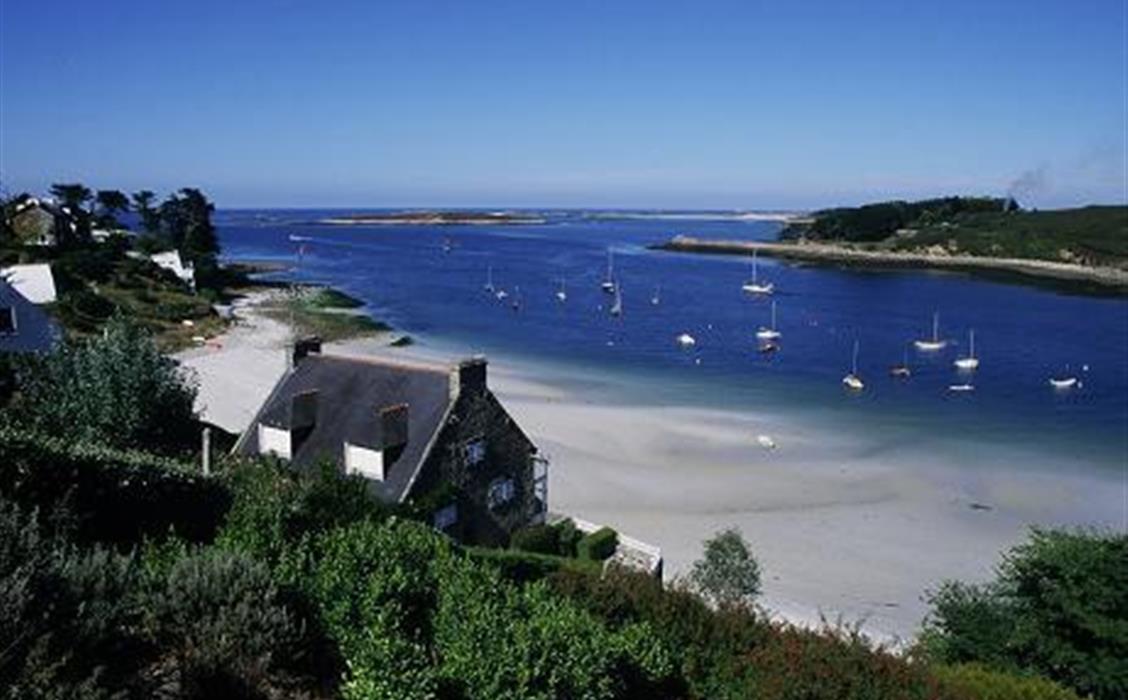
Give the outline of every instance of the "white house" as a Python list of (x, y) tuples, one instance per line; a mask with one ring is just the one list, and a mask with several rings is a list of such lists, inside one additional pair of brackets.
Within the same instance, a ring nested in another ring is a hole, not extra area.
[(150, 260), (155, 264), (163, 269), (170, 271), (187, 284), (194, 289), (195, 287), (195, 279), (194, 266), (191, 264), (184, 265), (178, 250), (173, 250), (154, 254), (150, 256)]
[(57, 292), (50, 266), (46, 263), (14, 265), (0, 269), (0, 276), (25, 298), (35, 304), (54, 303), (57, 299)]
[(38, 307), (18, 292), (15, 287), (0, 278), (0, 353), (48, 352), (61, 339), (61, 332), (58, 326)]

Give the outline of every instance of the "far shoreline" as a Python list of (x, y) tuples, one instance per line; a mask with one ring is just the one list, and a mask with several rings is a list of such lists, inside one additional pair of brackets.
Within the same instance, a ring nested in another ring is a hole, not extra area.
[(966, 255), (935, 255), (920, 253), (863, 250), (825, 243), (793, 243), (703, 239), (687, 236), (675, 236), (665, 242), (651, 245), (650, 249), (681, 253), (728, 255), (750, 255), (754, 252), (765, 256), (812, 264), (878, 270), (913, 270), (930, 269), (969, 273), (983, 277), (1055, 286), (1059, 290), (1095, 296), (1128, 296), (1128, 271), (1110, 267), (1093, 267), (1070, 263), (1018, 258), (1000, 258)]

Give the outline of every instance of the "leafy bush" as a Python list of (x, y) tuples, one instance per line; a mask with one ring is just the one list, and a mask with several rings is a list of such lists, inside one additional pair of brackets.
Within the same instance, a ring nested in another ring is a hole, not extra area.
[(963, 664), (952, 666), (937, 666), (932, 669), (934, 674), (944, 687), (948, 688), (964, 696), (978, 700), (1080, 700), (1079, 696), (1070, 690), (1049, 680), (1036, 676), (1020, 676), (993, 670), (980, 664)]
[(510, 548), (530, 552), (553, 555), (560, 555), (558, 530), (553, 526), (546, 524), (539, 524), (520, 529), (512, 534), (510, 541)]
[(311, 474), (303, 473), (276, 459), (265, 458), (238, 462), (230, 464), (223, 478), (232, 492), (232, 506), (216, 541), (226, 548), (245, 552), (267, 562), (276, 562), (286, 548), (307, 533), (318, 532), (337, 526), (370, 519), (379, 520), (385, 518), (389, 509), (371, 495), (363, 477), (341, 475), (332, 462), (321, 463)]
[(614, 554), (618, 544), (618, 536), (615, 530), (608, 527), (603, 527), (582, 537), (576, 545), (577, 556), (581, 559), (591, 561), (602, 561)]
[(6, 427), (0, 429), (0, 494), (30, 509), (38, 509), (40, 513), (50, 513), (64, 504), (74, 520), (74, 537), (83, 542), (138, 543), (146, 536), (162, 537), (172, 530), (191, 541), (210, 541), (229, 507), (230, 497), (222, 484), (193, 472), (192, 468), (173, 460), (137, 451), (109, 448), (64, 437), (50, 437)]
[(948, 582), (929, 597), (932, 608), (921, 645), (935, 658), (948, 663), (982, 662), (996, 668), (1042, 675), (1095, 699), (1128, 697), (1128, 553), (1128, 536), (1095, 532), (1033, 529), (1030, 539), (1005, 554), (995, 581), (981, 586)]
[(161, 583), (143, 595), (144, 627), (151, 642), (169, 657), (171, 662), (160, 665), (152, 681), (161, 686), (175, 685), (186, 697), (253, 697), (292, 691), (310, 683), (299, 674), (307, 634), (302, 620), (286, 606), (266, 567), (242, 555), (223, 552), (203, 552), (178, 559)]
[(541, 580), (557, 572), (564, 570), (596, 575), (601, 571), (598, 562), (532, 552), (496, 549), (481, 547), (470, 547), (465, 550), (471, 558), (495, 568), (506, 580), (522, 583)]
[(750, 604), (760, 592), (760, 570), (739, 530), (733, 528), (722, 531), (704, 543), (704, 557), (694, 564), (689, 578), (690, 582), (699, 593), (717, 605), (728, 606)]
[(19, 402), (12, 413), (22, 423), (47, 434), (67, 435), (74, 439), (94, 440), (118, 447), (145, 447), (151, 449), (181, 449), (195, 444), (196, 419), (193, 410), (196, 388), (175, 361), (161, 354), (145, 331), (122, 317), (115, 317), (106, 327), (104, 335), (93, 338), (77, 346), (62, 346), (46, 356), (29, 358), (19, 372)]

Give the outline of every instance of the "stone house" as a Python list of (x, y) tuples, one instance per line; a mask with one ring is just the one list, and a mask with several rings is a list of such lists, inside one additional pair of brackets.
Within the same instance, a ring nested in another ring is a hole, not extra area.
[(273, 454), (307, 470), (328, 459), (343, 473), (364, 475), (376, 496), (389, 503), (412, 503), (428, 512), (434, 526), (461, 541), (492, 545), (505, 544), (513, 530), (544, 521), (547, 511), (547, 463), (487, 386), (487, 360), (480, 356), (447, 367), (367, 357), (361, 358), (322, 354), (320, 340), (310, 339), (296, 343), (290, 365), (233, 449), (241, 455)]
[(18, 203), (9, 221), (11, 228), (19, 242), (25, 245), (31, 245), (49, 247), (55, 246), (58, 242), (60, 231), (64, 226), (74, 230), (74, 225), (65, 209), (33, 197), (29, 197)]

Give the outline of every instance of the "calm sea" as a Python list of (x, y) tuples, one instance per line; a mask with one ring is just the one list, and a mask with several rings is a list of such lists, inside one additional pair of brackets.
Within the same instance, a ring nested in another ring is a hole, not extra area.
[[(1128, 459), (1128, 299), (1096, 298), (948, 273), (867, 271), (800, 266), (762, 258), (758, 273), (777, 287), (771, 298), (751, 298), (740, 290), (750, 271), (749, 259), (656, 252), (645, 247), (681, 232), (709, 238), (774, 239), (779, 223), (700, 219), (603, 220), (575, 212), (551, 212), (544, 226), (329, 226), (315, 221), (338, 212), (313, 210), (219, 211), (216, 219), (227, 258), (278, 261), (295, 266), (275, 277), (331, 284), (365, 301), (373, 314), (407, 333), (460, 350), (549, 362), (587, 381), (607, 399), (694, 404), (741, 410), (794, 412), (845, 430), (883, 431), (895, 443), (1014, 446), (1035, 449), (1074, 465), (1119, 469)], [(600, 290), (610, 249), (614, 254), (614, 274), (622, 289), (623, 315), (610, 316), (611, 296)], [(933, 312), (940, 313), (940, 335), (950, 342), (944, 351), (927, 355), (913, 350), (910, 341), (930, 335)], [(755, 329), (769, 324), (772, 299), (777, 304), (778, 352), (758, 353)], [(967, 352), (969, 330), (974, 329), (980, 368), (972, 375), (957, 374), (951, 362)], [(854, 340), (859, 344), (858, 369), (867, 386), (859, 395), (844, 391), (840, 379), (850, 368)], [(1077, 375), (1083, 386), (1067, 393), (1051, 389), (1049, 377)], [(890, 377), (887, 368), (902, 361), (907, 348), (912, 375), (907, 381)], [(504, 302), (483, 290), (491, 266), (494, 285), (510, 294)], [(693, 335), (697, 345), (686, 351), (674, 341), (681, 332)], [(949, 385), (972, 383), (975, 391), (954, 393)], [(562, 283), (568, 300), (555, 299)]]

